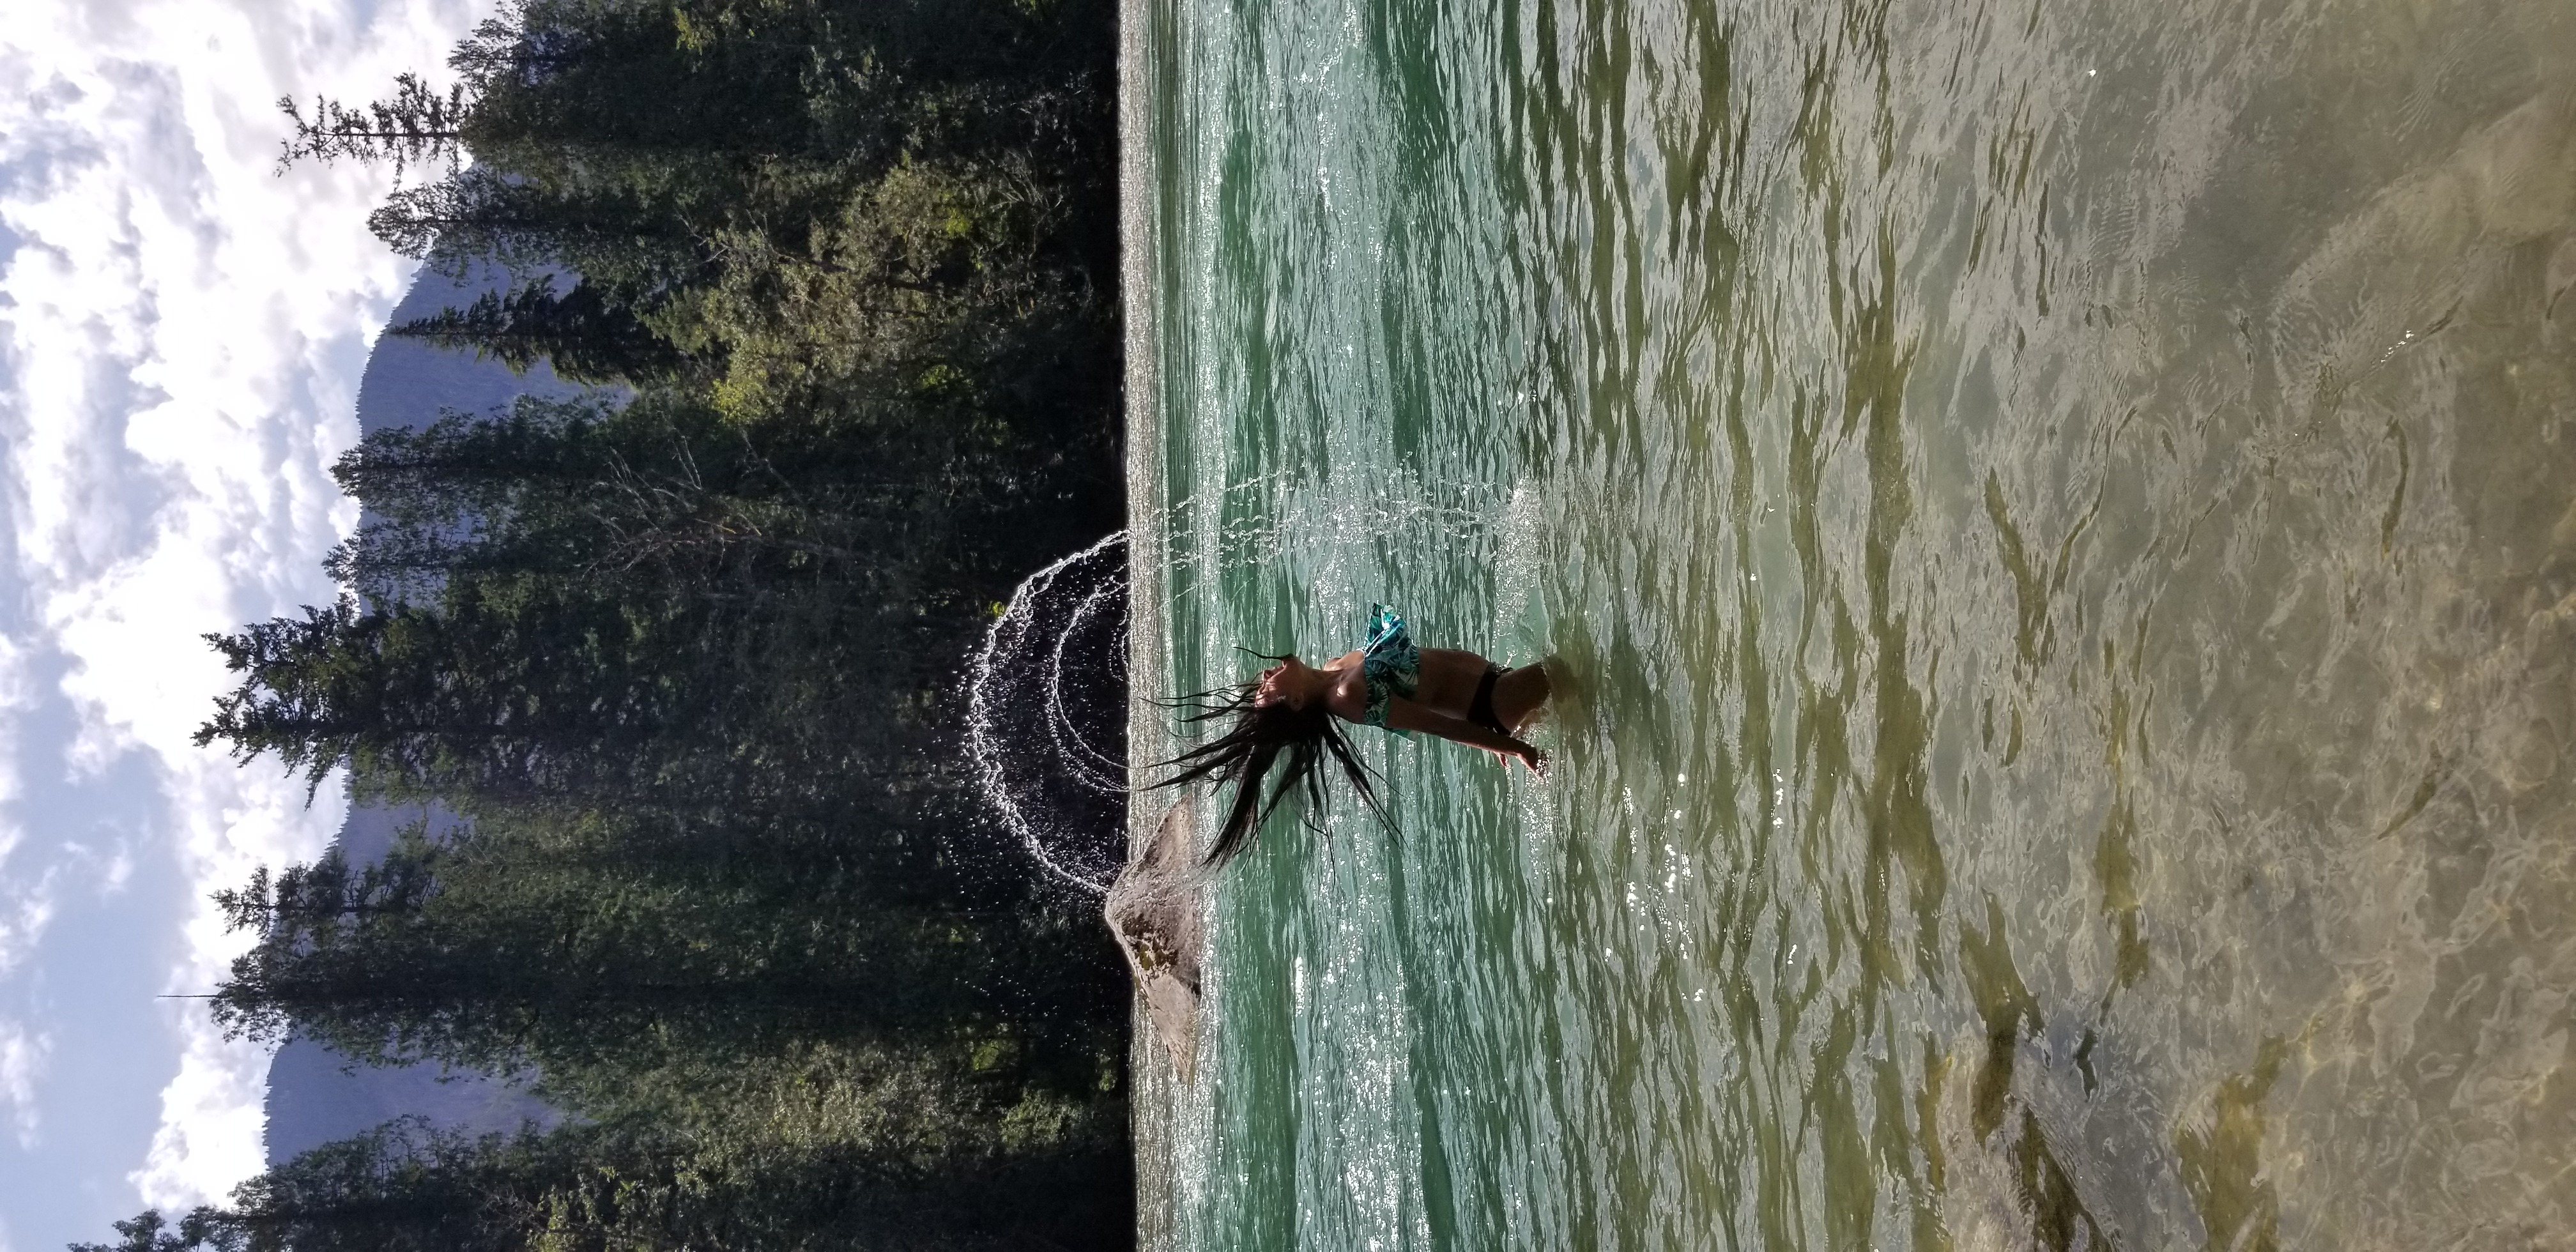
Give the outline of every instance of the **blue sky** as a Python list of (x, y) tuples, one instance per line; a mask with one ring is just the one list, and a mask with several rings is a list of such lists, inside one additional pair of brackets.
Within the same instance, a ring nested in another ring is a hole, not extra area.
[(329, 788), (308, 808), (300, 784), (188, 743), (225, 676), (200, 636), (332, 595), (317, 562), (356, 519), (325, 471), (355, 438), (354, 397), (368, 347), (412, 269), (366, 235), (362, 219), (388, 186), (381, 170), (307, 167), (276, 176), (280, 95), (370, 97), (405, 68), (439, 73), (445, 50), (498, 0), (10, 0), (0, 31), (0, 1252), (59, 1248), (149, 1204), (175, 1208), (217, 1197), (259, 1168), (263, 1052), (218, 1039), (195, 1003), (156, 996), (208, 990), (242, 940), (223, 932), (204, 896), (267, 863), (314, 855), (338, 825), (343, 805)]

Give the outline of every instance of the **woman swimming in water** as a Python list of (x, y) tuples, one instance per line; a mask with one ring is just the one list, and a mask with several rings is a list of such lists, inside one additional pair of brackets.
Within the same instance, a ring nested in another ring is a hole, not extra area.
[[(1176, 787), (1201, 778), (1237, 785), (1226, 819), (1205, 858), (1209, 866), (1222, 865), (1249, 846), (1259, 827), (1291, 790), (1303, 787), (1310, 813), (1321, 807), (1320, 764), (1329, 752), (1366, 803), (1377, 806), (1371, 779), (1335, 720), (1379, 726), (1397, 734), (1419, 731), (1481, 749), (1544, 774), (1545, 756), (1516, 735), (1550, 696), (1549, 676), (1537, 663), (1506, 670), (1467, 650), (1416, 647), (1401, 616), (1376, 604), (1364, 645), (1316, 668), (1291, 655), (1261, 658), (1275, 662), (1253, 681), (1185, 697), (1177, 702), (1192, 723), (1231, 718), (1234, 725), (1217, 739), (1166, 762), (1182, 771), (1157, 787)], [(1285, 754), (1286, 765), (1264, 801), (1261, 784)]]

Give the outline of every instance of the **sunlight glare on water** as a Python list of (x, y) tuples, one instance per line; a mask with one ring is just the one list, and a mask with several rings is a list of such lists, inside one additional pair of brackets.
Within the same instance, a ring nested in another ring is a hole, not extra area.
[(2576, 1184), (2576, 864), (2567, 740), (2576, 727), (2576, 17), (2560, 1), (2090, 5), (1161, 0), (1143, 6), (1153, 346), (1138, 556), (1160, 561), (1151, 672), (1188, 691), (1249, 675), (1238, 646), (1324, 658), (1354, 645), (1372, 600), (1400, 606), (1423, 641), (1562, 665), (1543, 785), (1464, 748), (1357, 732), (1385, 781), (1391, 831), (1343, 800), (1320, 835), (1282, 819), (1217, 891), (1200, 1081), (1176, 1098), (1171, 1242), (1191, 1248), (2536, 1248), (2568, 1245)]

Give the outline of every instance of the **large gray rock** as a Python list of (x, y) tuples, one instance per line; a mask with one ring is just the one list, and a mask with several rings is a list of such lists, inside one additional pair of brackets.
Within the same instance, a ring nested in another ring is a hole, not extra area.
[(1164, 1044), (1183, 1083), (1192, 1080), (1200, 999), (1204, 929), (1202, 880), (1198, 872), (1193, 806), (1185, 799), (1170, 808), (1152, 840), (1121, 873), (1108, 892), (1103, 912), (1130, 966), (1156, 1032)]

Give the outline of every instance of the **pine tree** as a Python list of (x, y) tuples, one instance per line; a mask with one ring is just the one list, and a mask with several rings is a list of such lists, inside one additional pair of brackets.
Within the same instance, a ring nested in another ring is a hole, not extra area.
[(593, 283), (576, 281), (569, 290), (558, 294), (550, 277), (521, 283), (507, 292), (487, 292), (468, 306), (397, 324), (387, 333), (419, 339), (443, 348), (472, 351), (478, 359), (496, 360), (522, 375), (540, 361), (548, 362), (557, 375), (573, 382), (600, 385), (616, 383), (637, 384), (674, 377), (686, 364), (685, 358)]
[(511, 1192), (505, 1140), (497, 1136), (479, 1140), (430, 1132), (418, 1119), (401, 1119), (360, 1135), (310, 1150), (249, 1180), (236, 1190), (228, 1207), (200, 1206), (172, 1226), (153, 1210), (114, 1225), (127, 1240), (116, 1245), (74, 1244), (71, 1252), (469, 1252), (527, 1249), (538, 1230), (522, 1216), (534, 1207)]
[(173, 1225), (151, 1210), (115, 1225), (123, 1243), (72, 1245), (72, 1252), (625, 1252), (642, 1249), (988, 1252), (1018, 1248), (1109, 1249), (1133, 1244), (1119, 1220), (1128, 1179), (1092, 1154), (1026, 1154), (998, 1159), (959, 1144), (924, 1152), (897, 1137), (790, 1145), (752, 1152), (724, 1135), (616, 1118), (506, 1135), (469, 1136), (432, 1130), (409, 1118), (306, 1152), (245, 1182), (226, 1205), (200, 1207)]
[(366, 1247), (733, 1248), (1122, 1246), (1130, 1239), (1117, 1081), (1124, 987), (1085, 910), (1041, 894), (973, 816), (949, 725), (959, 655), (1016, 577), (1116, 521), (1115, 203), (1108, 184), (1111, 11), (1099, 0), (510, 0), (451, 56), (452, 88), (406, 75), (378, 105), (292, 107), (287, 160), (379, 160), (432, 175), (394, 193), (370, 225), (399, 250), (453, 271), (497, 261), (522, 285), (404, 332), (628, 390), (368, 435), (335, 471), (365, 513), (329, 563), (349, 597), (216, 639), (235, 679), (199, 740), (278, 759), (316, 781), (345, 768), (357, 794), (440, 799), (457, 821), (407, 830), (379, 864), (337, 854), (253, 874), (216, 903), (254, 942), (212, 1007), (241, 1036), (321, 1038), (365, 1060), (421, 1059), (533, 1081), (576, 1120), (552, 1130), (483, 1140), (398, 1127), (277, 1167), (223, 1206), (118, 1224), (124, 1252)]
[(993, 952), (958, 938), (956, 911), (850, 897), (814, 901), (815, 871), (745, 858), (665, 858), (599, 838), (604, 814), (559, 813), (552, 821), (506, 820), (450, 843), (407, 837), (387, 856), (388, 871), (339, 907), (268, 911), (255, 943), (210, 1000), (216, 1021), (231, 1036), (273, 1042), (300, 1035), (372, 1064), (430, 1060), (460, 1068), (512, 1074), (532, 1064), (567, 1084), (607, 1063), (629, 1075), (666, 1063), (672, 1049), (771, 1046), (799, 1036), (933, 1038), (942, 1030), (994, 1017), (976, 974)]
[(417, 74), (398, 74), (393, 97), (354, 107), (318, 96), (309, 119), (290, 96), (277, 102), (293, 125), (294, 135), (284, 143), (280, 171), (300, 159), (381, 161), (391, 163), (398, 174), (410, 165), (443, 162), (451, 173), (458, 169), (470, 106), (461, 82), (442, 93), (428, 86)]

